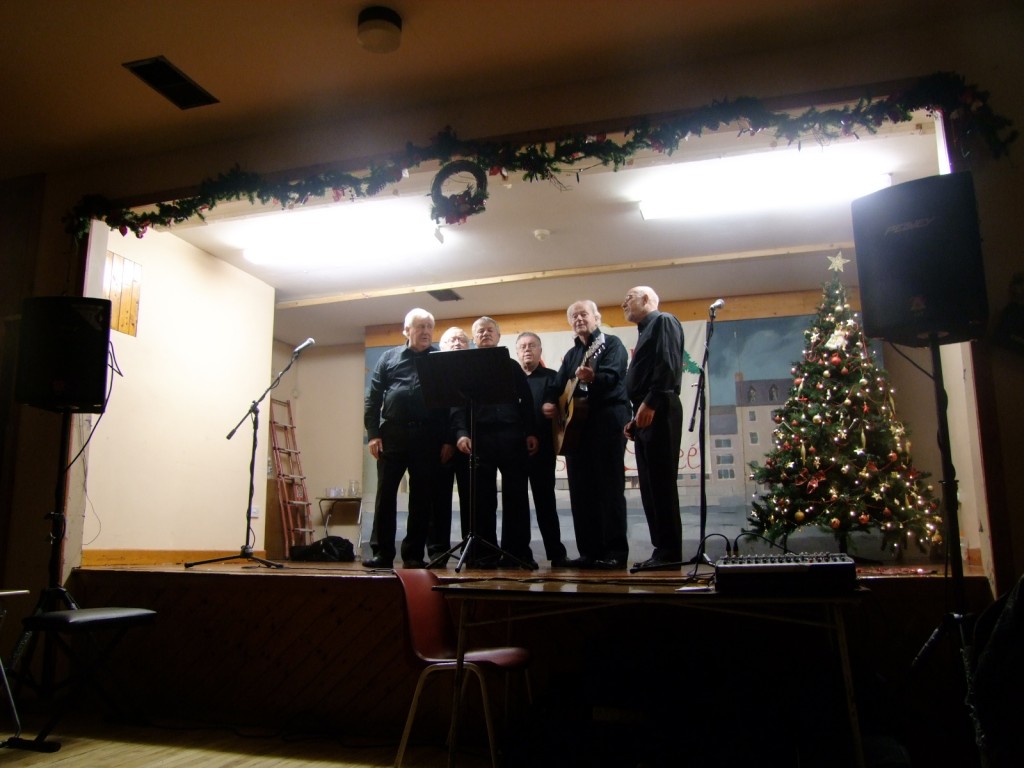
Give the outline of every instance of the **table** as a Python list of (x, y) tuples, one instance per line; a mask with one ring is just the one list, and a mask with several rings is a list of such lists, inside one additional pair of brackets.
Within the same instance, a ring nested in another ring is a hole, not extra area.
[[(863, 588), (842, 594), (821, 596), (747, 596), (721, 594), (706, 586), (634, 579), (577, 581), (533, 579), (513, 580), (451, 581), (434, 587), (448, 598), (461, 600), (459, 615), (456, 678), (454, 686), (451, 734), (449, 746), (449, 766), (453, 767), (460, 714), (463, 673), (462, 667), (469, 630), (473, 627), (597, 609), (610, 606), (655, 604), (672, 606), (682, 609), (732, 614), (758, 620), (800, 624), (826, 630), (834, 636), (838, 647), (855, 764), (860, 768), (866, 765), (856, 704), (844, 613), (845, 609), (860, 602), (867, 590)], [(476, 621), (472, 617), (476, 604), (482, 600), (529, 604), (530, 610), (513, 612), (504, 617)], [(783, 606), (808, 606), (821, 609), (821, 619), (786, 614), (777, 610)]]
[[(355, 506), (356, 518), (354, 524), (357, 529), (355, 548), (357, 552), (361, 544), (361, 538), (362, 526), (361, 522), (362, 502), (361, 496), (331, 496), (327, 497), (318, 497), (318, 504), (320, 509), (325, 531), (325, 537), (330, 535), (329, 528), (330, 522), (335, 506), (339, 504), (346, 506)], [(325, 508), (325, 502), (328, 503)]]

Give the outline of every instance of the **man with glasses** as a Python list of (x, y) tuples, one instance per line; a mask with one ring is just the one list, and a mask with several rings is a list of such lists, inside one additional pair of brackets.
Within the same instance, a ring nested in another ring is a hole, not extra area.
[(672, 315), (658, 310), (659, 297), (651, 287), (639, 286), (629, 290), (622, 304), (625, 319), (638, 325), (639, 335), (626, 376), (626, 388), (634, 410), (633, 419), (625, 426), (624, 435), (634, 441), (641, 497), (654, 549), (651, 558), (633, 566), (643, 570), (660, 570), (679, 569), (682, 564), (682, 536), (677, 483), (683, 418), (680, 394), (684, 337), (681, 323)]
[[(517, 399), (512, 403), (478, 405), (474, 420), (474, 438), (470, 436), (467, 408), (455, 409), (453, 417), (457, 438), (456, 446), (462, 453), (475, 456), (477, 462), (474, 477), (476, 535), (495, 545), (497, 522), (497, 472), (502, 474), (502, 524), (501, 547), (505, 554), (496, 564), (489, 558), (474, 563), (477, 567), (495, 565), (537, 569), (530, 547), (530, 529), (527, 460), (539, 448), (531, 391), (525, 375), (516, 360), (509, 360), (510, 376), (514, 380)], [(472, 329), (474, 345), (480, 349), (496, 347), (501, 336), (497, 321), (485, 316), (474, 322)], [(484, 557), (484, 552), (470, 552), (473, 559)]]
[[(441, 559), (451, 548), (451, 537), (453, 489), (457, 485), (460, 509), (461, 536), (463, 540), (469, 535), (470, 493), (470, 475), (469, 458), (455, 448), (456, 437), (450, 424), (441, 451), (441, 465), (435, 484), (436, 493), (427, 542), (428, 557), (432, 563), (443, 567), (447, 562), (447, 558)], [(439, 342), (440, 352), (470, 349), (469, 337), (462, 328), (452, 326), (443, 333)]]
[(539, 450), (528, 459), (528, 476), (539, 530), (541, 534), (546, 556), (553, 568), (561, 568), (567, 566), (567, 552), (561, 540), (555, 492), (555, 471), (556, 461), (550, 420), (543, 416), (543, 403), (559, 394), (556, 390), (557, 372), (544, 365), (542, 358), (543, 352), (540, 336), (532, 332), (524, 331), (516, 338), (515, 351), (521, 367), (526, 375), (533, 397), (539, 443)]

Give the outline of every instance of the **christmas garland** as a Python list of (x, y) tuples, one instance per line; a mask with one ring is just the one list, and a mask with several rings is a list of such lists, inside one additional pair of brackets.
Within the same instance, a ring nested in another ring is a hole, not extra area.
[[(921, 109), (950, 117), (952, 145), (966, 158), (975, 139), (985, 144), (994, 159), (1005, 155), (1018, 134), (1010, 120), (995, 113), (988, 102), (989, 94), (953, 72), (939, 72), (920, 79), (904, 91), (884, 98), (863, 97), (855, 105), (825, 110), (811, 108), (798, 115), (768, 111), (759, 100), (750, 97), (716, 102), (682, 116), (651, 124), (647, 119), (626, 130), (620, 143), (601, 135), (571, 135), (550, 142), (515, 145), (507, 142), (462, 141), (447, 127), (426, 146), (407, 145), (404, 151), (391, 156), (361, 175), (329, 170), (289, 181), (273, 182), (237, 167), (200, 183), (197, 195), (159, 204), (147, 210), (131, 210), (100, 195), (87, 195), (63, 218), (67, 232), (79, 242), (87, 236), (90, 222), (94, 218), (123, 233), (141, 237), (153, 226), (167, 227), (200, 216), (222, 202), (245, 199), (265, 204), (274, 201), (284, 209), (302, 205), (311, 199), (331, 196), (335, 199), (371, 197), (402, 178), (405, 171), (432, 160), (443, 164), (432, 188), (432, 218), (454, 224), (483, 211), (487, 196), (484, 169), (491, 175), (520, 173), (526, 181), (551, 180), (577, 162), (588, 160), (618, 169), (639, 151), (654, 150), (671, 154), (685, 139), (738, 122), (741, 135), (772, 131), (776, 137), (791, 144), (810, 139), (823, 143), (864, 132), (873, 133), (884, 123), (908, 122)], [(452, 159), (459, 158), (459, 170), (472, 172), (478, 184), (460, 195), (442, 196), (439, 187), (452, 173)]]

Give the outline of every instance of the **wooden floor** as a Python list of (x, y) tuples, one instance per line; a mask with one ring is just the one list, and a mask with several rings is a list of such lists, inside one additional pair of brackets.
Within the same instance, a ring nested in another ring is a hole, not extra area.
[[(20, 749), (0, 748), (0, 766), (53, 766), (71, 768), (300, 768), (307, 766), (330, 765), (339, 768), (383, 768), (394, 765), (398, 745), (391, 743), (344, 743), (328, 735), (292, 734), (172, 724), (141, 726), (111, 723), (78, 715), (62, 723), (48, 741), (59, 743), (61, 749), (49, 754)], [(415, 744), (408, 748), (403, 764), (409, 768), (433, 768), (447, 765), (448, 757), (445, 745)], [(462, 768), (483, 768), (491, 763), (484, 750), (460, 749), (456, 764)], [(33, 739), (36, 732), (26, 727), (22, 739)]]

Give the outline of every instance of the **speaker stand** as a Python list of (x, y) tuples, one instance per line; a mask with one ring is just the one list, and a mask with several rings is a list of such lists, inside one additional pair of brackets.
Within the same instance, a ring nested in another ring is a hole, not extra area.
[[(939, 445), (942, 470), (942, 508), (945, 527), (946, 555), (952, 576), (953, 611), (943, 617), (911, 663), (912, 668), (917, 668), (945, 635), (954, 628), (967, 688), (972, 684), (971, 660), (973, 656), (969, 637), (974, 617), (966, 613), (966, 595), (962, 556), (959, 540), (958, 499), (956, 474), (952, 459), (947, 415), (948, 401), (944, 386), (938, 337), (934, 333), (930, 335), (931, 358), (937, 411)], [(972, 709), (967, 709), (976, 733), (981, 731)]]

